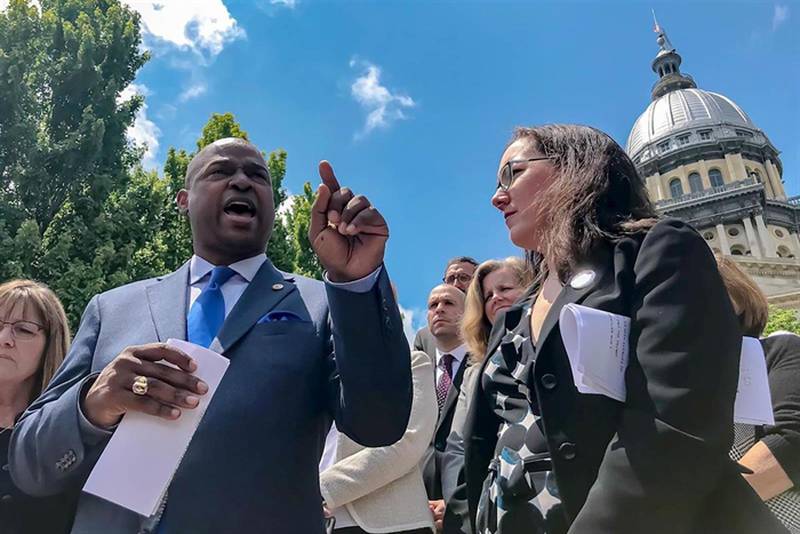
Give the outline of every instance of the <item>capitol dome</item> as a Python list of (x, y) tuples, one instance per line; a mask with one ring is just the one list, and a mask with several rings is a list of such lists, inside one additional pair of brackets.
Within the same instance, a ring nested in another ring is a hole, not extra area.
[[(639, 117), (634, 124), (628, 139), (626, 151), (634, 159), (640, 156), (643, 149), (652, 146), (658, 146), (659, 142), (674, 137), (684, 139), (680, 134), (690, 134), (707, 130), (725, 131), (725, 125), (733, 138), (737, 135), (744, 135), (743, 130), (755, 135), (760, 133), (756, 126), (742, 109), (730, 99), (719, 94), (694, 88), (685, 88), (672, 90), (656, 98)], [(683, 144), (689, 144), (690, 136)], [(701, 140), (699, 134), (694, 139)]]

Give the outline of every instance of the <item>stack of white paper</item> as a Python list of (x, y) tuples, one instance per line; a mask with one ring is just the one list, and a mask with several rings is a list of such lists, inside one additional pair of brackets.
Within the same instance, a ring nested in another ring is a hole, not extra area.
[[(603, 395), (624, 402), (626, 397), (625, 374), (629, 357), (630, 318), (575, 304), (567, 304), (561, 311), (559, 319), (562, 338), (570, 363), (576, 387), (582, 393)], [(755, 425), (774, 425), (774, 419), (765, 358), (761, 344), (757, 338), (744, 337), (742, 342), (739, 381), (734, 408), (734, 422)]]
[(89, 477), (83, 490), (148, 517), (155, 513), (208, 406), (229, 364), (229, 360), (215, 352), (187, 342), (170, 339), (167, 344), (180, 350), (192, 357), (197, 364), (196, 376), (208, 384), (210, 391), (201, 396), (199, 405), (193, 409), (183, 409), (179, 419), (172, 421), (136, 412), (126, 414), (110, 439)]
[(626, 394), (625, 383), (625, 371), (627, 367), (629, 350), (628, 345), (630, 329), (630, 318), (574, 304), (567, 304), (561, 311), (559, 320), (562, 337), (570, 362), (576, 387), (580, 393), (602, 394), (614, 399), (624, 402)]
[(745, 336), (742, 340), (739, 380), (734, 408), (734, 422), (756, 425), (771, 425), (775, 424), (768, 378), (768, 373), (762, 345), (758, 339)]

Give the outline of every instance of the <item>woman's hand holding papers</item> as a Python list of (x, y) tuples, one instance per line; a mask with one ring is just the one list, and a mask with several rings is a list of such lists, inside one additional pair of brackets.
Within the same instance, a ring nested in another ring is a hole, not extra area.
[[(178, 419), (183, 408), (192, 409), (198, 405), (200, 396), (208, 391), (208, 385), (190, 373), (196, 370), (196, 364), (189, 356), (178, 350), (161, 343), (128, 347), (103, 369), (84, 396), (81, 407), (86, 418), (93, 424), (102, 428), (109, 428), (117, 424), (127, 411), (137, 411), (168, 419)], [(147, 388), (144, 394), (134, 394), (134, 383), (138, 377), (146, 377)], [(161, 359), (175, 366), (164, 365)]]

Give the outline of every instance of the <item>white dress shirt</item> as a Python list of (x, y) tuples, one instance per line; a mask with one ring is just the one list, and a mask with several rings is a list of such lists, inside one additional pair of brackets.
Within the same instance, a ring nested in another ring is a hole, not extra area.
[(437, 346), (435, 358), (436, 357), (435, 375), (436, 383), (438, 384), (441, 377), (444, 372), (444, 366), (442, 360), (442, 356), (445, 354), (450, 354), (454, 357), (451, 370), (451, 379), (454, 379), (464, 360), (467, 352), (467, 344), (463, 344), (451, 350), (446, 352), (441, 351)]
[[(263, 253), (234, 263), (229, 266), (236, 273), (220, 287), (225, 304), (225, 316), (226, 318), (266, 260), (266, 255)], [(211, 272), (215, 266), (200, 256), (193, 255), (190, 261), (189, 284), (190, 282), (189, 300), (187, 308), (187, 315), (195, 301), (209, 282)]]

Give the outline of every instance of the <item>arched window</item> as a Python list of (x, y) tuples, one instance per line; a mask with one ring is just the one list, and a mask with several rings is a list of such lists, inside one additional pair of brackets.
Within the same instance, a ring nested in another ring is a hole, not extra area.
[(782, 245), (777, 248), (777, 253), (778, 257), (782, 258), (786, 258), (790, 257), (791, 253), (788, 247)]
[(758, 183), (762, 183), (762, 180), (759, 171), (756, 169), (755, 168), (752, 172), (752, 176), (755, 180)]
[(745, 248), (740, 245), (736, 245), (731, 247), (731, 255), (737, 256), (741, 256), (745, 255)]
[(690, 191), (694, 193), (702, 191), (703, 189), (701, 178), (699, 174), (695, 172), (689, 174), (688, 179), (689, 179)]
[(719, 187), (724, 185), (724, 181), (721, 172), (717, 169), (710, 169), (709, 172), (709, 178), (711, 187)]
[(670, 191), (672, 198), (680, 198), (683, 194), (683, 190), (681, 182), (679, 178), (673, 178), (669, 183)]

